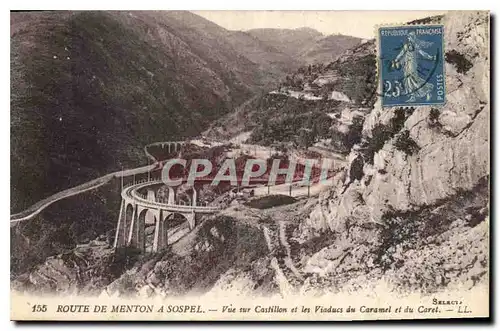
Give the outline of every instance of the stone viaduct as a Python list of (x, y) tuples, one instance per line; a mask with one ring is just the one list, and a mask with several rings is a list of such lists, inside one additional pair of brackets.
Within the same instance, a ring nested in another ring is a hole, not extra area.
[(176, 188), (172, 187), (168, 187), (168, 203), (158, 202), (157, 195), (155, 188), (159, 187), (164, 183), (159, 179), (151, 179), (137, 182), (123, 188), (121, 195), (122, 199), (114, 243), (114, 248), (125, 247), (133, 247), (142, 251), (146, 251), (145, 242), (145, 236), (146, 214), (150, 211), (154, 216), (155, 227), (153, 241), (152, 252), (157, 252), (168, 245), (168, 222), (172, 219), (174, 214), (180, 214), (185, 218), (189, 225), (191, 231), (196, 225), (196, 216), (210, 214), (219, 211), (220, 207), (201, 205), (198, 204), (197, 190), (194, 186), (190, 204), (178, 202), (176, 198)]

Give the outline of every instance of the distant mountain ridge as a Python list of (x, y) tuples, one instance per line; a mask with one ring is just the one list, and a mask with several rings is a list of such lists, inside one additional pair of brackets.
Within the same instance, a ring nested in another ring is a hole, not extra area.
[(324, 35), (320, 32), (312, 28), (304, 27), (295, 29), (274, 29), (270, 28), (256, 29), (251, 29), (246, 32), (265, 43), (272, 45), (284, 53), (300, 61), (303, 65), (325, 63), (333, 61), (341, 54), (347, 50), (361, 43), (362, 39), (356, 37), (341, 35), (340, 34)]
[(338, 34), (340, 35), (329, 35), (317, 40), (315, 44), (309, 49), (305, 49), (299, 56), (306, 64), (315, 64), (326, 63), (334, 61), (347, 50), (355, 47), (361, 44), (363, 40), (359, 38)]
[(281, 51), (294, 57), (298, 57), (301, 52), (305, 49), (312, 48), (316, 41), (323, 37), (323, 34), (311, 28), (287, 29), (264, 28), (262, 29), (253, 29), (246, 31), (251, 35), (266, 43), (271, 44)]

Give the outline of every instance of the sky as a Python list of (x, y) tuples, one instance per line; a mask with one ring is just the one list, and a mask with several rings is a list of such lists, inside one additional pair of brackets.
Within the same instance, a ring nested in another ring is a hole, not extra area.
[(368, 39), (374, 38), (374, 33), (376, 25), (383, 24), (398, 24), (421, 18), (444, 13), (443, 11), (191, 11), (229, 30), (247, 30), (255, 28), (287, 28), (291, 29), (303, 27), (310, 27), (326, 35), (333, 34), (343, 34)]

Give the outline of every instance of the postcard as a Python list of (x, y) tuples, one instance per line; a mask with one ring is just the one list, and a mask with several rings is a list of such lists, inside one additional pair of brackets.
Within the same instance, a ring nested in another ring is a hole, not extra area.
[(489, 318), (490, 291), (490, 12), (484, 11), (21, 11), (11, 12), (11, 142), (10, 241), (11, 249), (11, 320), (50, 321), (330, 321)]

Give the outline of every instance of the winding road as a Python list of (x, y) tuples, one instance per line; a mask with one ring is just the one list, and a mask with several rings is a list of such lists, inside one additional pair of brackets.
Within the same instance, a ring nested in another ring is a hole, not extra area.
[[(186, 142), (176, 141), (166, 141), (164, 142), (155, 142), (144, 146), (144, 151), (147, 157), (155, 163), (149, 165), (136, 168), (118, 171), (114, 172), (65, 190), (61, 191), (42, 200), (34, 204), (25, 210), (21, 212), (11, 215), (10, 220), (11, 227), (12, 226), (22, 221), (31, 219), (37, 215), (50, 205), (60, 200), (88, 191), (92, 190), (104, 185), (109, 182), (114, 178), (118, 178), (141, 174), (154, 170), (157, 165), (158, 161), (148, 150), (148, 147), (155, 146), (163, 146), (170, 144), (180, 145)], [(191, 143), (202, 146), (208, 146), (200, 140), (192, 140)]]
[(37, 215), (47, 207), (56, 202), (65, 198), (69, 197), (88, 191), (95, 189), (109, 182), (114, 178), (124, 177), (138, 174), (142, 174), (152, 170), (157, 166), (153, 163), (152, 165), (144, 166), (137, 168), (114, 172), (95, 179), (71, 188), (61, 191), (38, 202), (21, 212), (11, 215), (10, 222), (11, 226), (19, 222), (30, 219)]
[[(155, 169), (158, 164), (158, 160), (148, 152), (148, 146), (163, 146), (167, 144), (181, 144), (183, 142), (175, 141), (173, 142), (156, 142), (145, 146), (144, 150), (147, 157), (155, 162), (153, 164), (131, 169), (123, 170), (114, 172), (65, 190), (61, 191), (38, 202), (21, 212), (11, 215), (10, 220), (11, 227), (19, 222), (31, 219), (37, 215), (50, 205), (60, 200), (88, 191), (95, 189), (106, 184), (115, 178), (119, 178), (146, 173)], [(272, 153), (272, 149), (260, 146), (242, 144), (240, 149), (230, 151), (227, 156), (233, 156), (242, 150), (257, 157), (267, 158)], [(279, 193), (285, 194), (290, 185), (278, 185), (272, 190), (274, 194)], [(294, 192), (293, 196), (299, 196), (308, 195), (308, 190), (306, 186), (298, 189), (294, 187)], [(318, 193), (324, 189), (324, 185), (320, 184), (311, 186), (311, 194)], [(211, 146), (200, 140), (191, 140), (190, 143), (206, 147)], [(263, 195), (267, 194), (267, 187), (262, 187), (257, 190), (256, 195)], [(137, 194), (137, 190), (131, 191), (123, 190), (131, 194), (135, 194), (134, 198), (141, 199)], [(180, 205), (176, 205), (171, 208), (184, 208)], [(155, 203), (145, 199), (145, 203)], [(212, 145), (218, 145), (221, 143), (215, 143)]]

